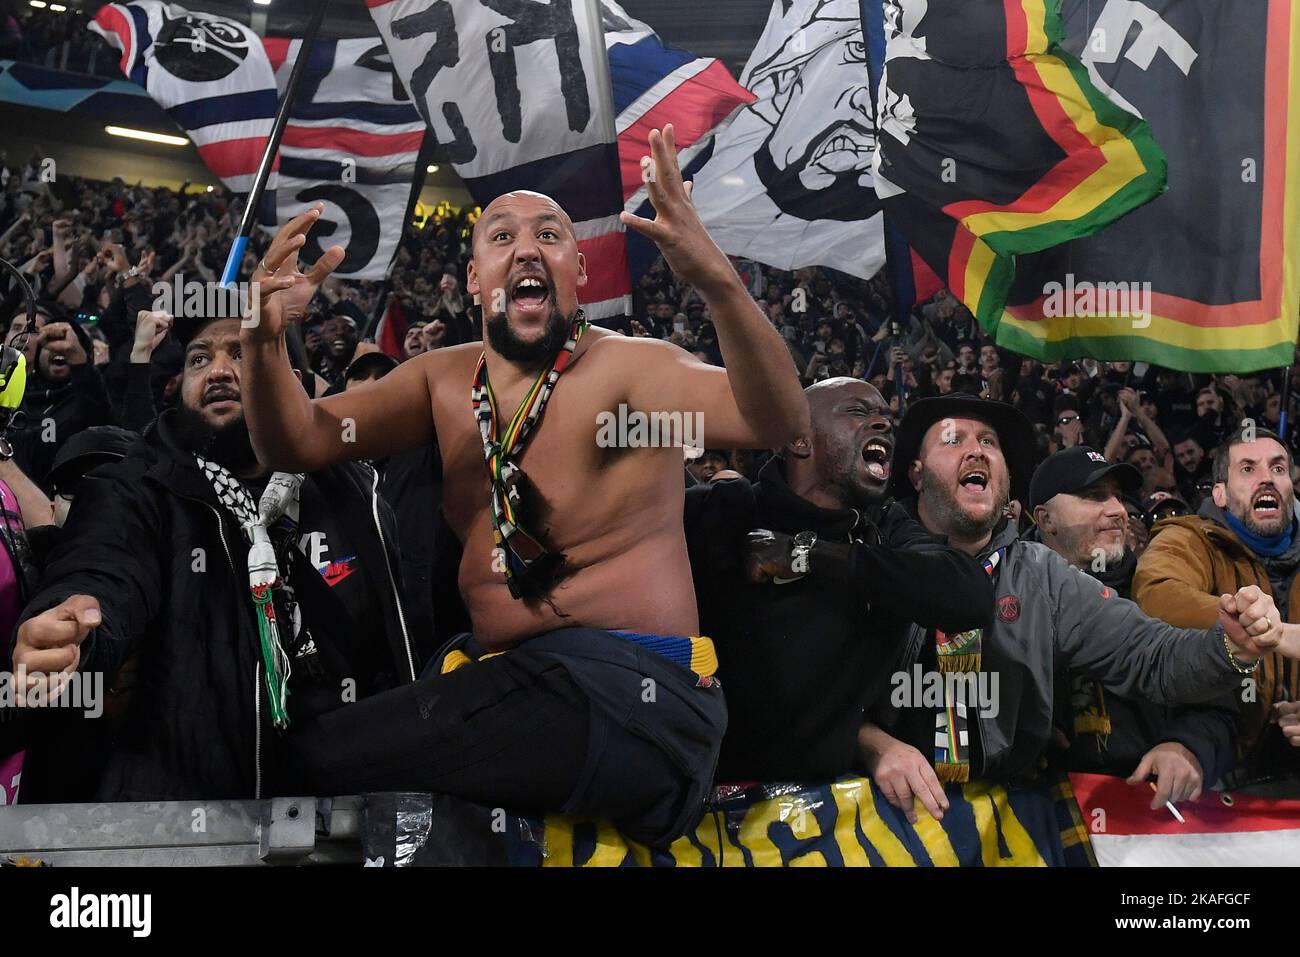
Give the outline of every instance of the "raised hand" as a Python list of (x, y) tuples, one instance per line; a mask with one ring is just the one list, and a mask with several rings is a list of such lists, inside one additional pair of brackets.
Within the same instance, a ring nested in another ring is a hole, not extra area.
[(655, 241), (672, 272), (682, 280), (696, 286), (708, 286), (730, 277), (734, 272), (730, 262), (709, 235), (695, 209), (691, 198), (692, 184), (683, 181), (678, 162), (673, 127), (668, 123), (662, 132), (653, 129), (648, 137), (651, 155), (642, 157), (641, 166), (656, 219), (650, 220), (625, 212), (619, 214), (622, 223)]
[(283, 334), (286, 323), (301, 319), (321, 284), (343, 260), (346, 251), (339, 245), (331, 246), (306, 274), (299, 269), (298, 253), (306, 241), (306, 236), (323, 212), (323, 204), (318, 204), (285, 225), (276, 236), (270, 248), (253, 272), (252, 280), (256, 285), (260, 311), (255, 323), (246, 319), (243, 332), (255, 341), (269, 342)]
[(137, 314), (135, 333), (131, 355), (131, 362), (147, 362), (165, 337), (173, 322), (173, 316), (164, 311), (140, 310)]
[(38, 344), (52, 355), (64, 357), (69, 365), (75, 366), (84, 364), (89, 360), (86, 352), (69, 322), (54, 322), (42, 327), (38, 339)]

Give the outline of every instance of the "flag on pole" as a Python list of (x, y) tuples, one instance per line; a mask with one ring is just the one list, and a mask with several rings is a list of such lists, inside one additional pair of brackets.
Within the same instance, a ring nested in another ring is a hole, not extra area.
[[(754, 101), (754, 95), (738, 84), (722, 62), (664, 44), (650, 26), (633, 18), (614, 0), (600, 0), (612, 84), (624, 205), (626, 211), (645, 218), (655, 217), (639, 163), (642, 156), (649, 155), (649, 132), (673, 123), (679, 163), (685, 178), (691, 178), (707, 159), (714, 134), (743, 106)], [(627, 235), (629, 263), (633, 280), (640, 279), (659, 253), (652, 241), (631, 231)]]
[(713, 154), (695, 178), (694, 199), (703, 221), (724, 251), (788, 270), (811, 265), (829, 266), (863, 278), (871, 278), (886, 261), (882, 221), (872, 170), (876, 133), (859, 0), (775, 0), (764, 31), (739, 80), (755, 97), (714, 140)]
[(1175, 804), (1184, 821), (1180, 823), (1166, 807), (1151, 810), (1152, 793), (1148, 785), (1129, 785), (1121, 778), (1087, 774), (1069, 775), (1099, 866), (1295, 866), (1300, 859), (1300, 801), (1271, 799), (1206, 790), (1197, 800)]
[(631, 289), (623, 227), (618, 218), (623, 202), (609, 72), (596, 0), (554, 0), (546, 5), (514, 0), (367, 0), (369, 10), (415, 105), (477, 203), (484, 204), (509, 190), (530, 189), (551, 195), (571, 216), (587, 263), (588, 281), (578, 297), (591, 319), (623, 315)]
[(405, 361), (408, 357), (405, 350), (405, 338), (411, 327), (411, 322), (405, 315), (400, 296), (391, 294), (387, 298), (385, 308), (375, 332), (375, 341), (382, 352), (399, 362)]
[(1081, 62), (1062, 48), (1062, 25), (1054, 0), (883, 0), (886, 26), (885, 70), (876, 101), (881, 143), (875, 158), (876, 186), (888, 216), (987, 330), (997, 330), (1016, 274), (1016, 257), (1094, 233), (1157, 196), (1165, 186), (1165, 159), (1144, 122), (1114, 104), (1096, 86)]
[[(348, 279), (382, 279), (387, 275), (395, 256), (415, 182), (422, 181), (416, 163), (427, 128), (397, 78), (386, 48), (378, 38), (319, 41), (312, 46), (298, 93), (294, 98), (279, 150), (278, 219), (261, 224), (270, 234), (320, 200), (326, 204), (321, 221), (308, 237), (303, 260), (313, 262), (328, 245), (342, 245), (346, 255), (333, 275)], [(301, 39), (267, 38), (262, 41), (282, 94), (302, 44)]]
[(1021, 262), (1009, 307), (995, 326), (999, 343), (1047, 359), (1084, 355), (1105, 359), (1136, 359), (1191, 372), (1246, 372), (1291, 365), (1300, 309), (1300, 57), (1300, 2), (1283, 0), (1244, 4), (1221, 0), (1146, 0), (1142, 3), (1063, 0), (1066, 45), (1077, 51), (1093, 83), (1124, 110), (1144, 118), (1168, 154), (1168, 192), (1101, 232)]
[[(121, 69), (129, 78), (143, 87), (193, 141), (207, 166), (236, 194), (249, 193), (276, 115), (278, 98), (273, 70), (258, 35), (238, 21), (152, 0), (135, 0), (127, 4), (112, 3), (101, 7), (88, 27), (122, 52)], [(274, 221), (276, 200), (274, 171), (258, 211), (263, 222)]]

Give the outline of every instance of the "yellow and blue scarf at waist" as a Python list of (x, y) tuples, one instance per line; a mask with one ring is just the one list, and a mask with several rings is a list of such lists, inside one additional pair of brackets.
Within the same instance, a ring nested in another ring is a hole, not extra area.
[[(628, 631), (612, 630), (608, 633), (631, 641), (669, 660), (691, 672), (696, 678), (696, 684), (705, 687), (714, 684), (718, 663), (714, 644), (710, 638), (703, 636), (679, 636), (647, 634)], [(475, 661), (483, 661), (506, 652), (490, 652), (473, 657), (462, 648), (452, 648), (444, 657), (440, 667), (440, 674), (447, 674)]]

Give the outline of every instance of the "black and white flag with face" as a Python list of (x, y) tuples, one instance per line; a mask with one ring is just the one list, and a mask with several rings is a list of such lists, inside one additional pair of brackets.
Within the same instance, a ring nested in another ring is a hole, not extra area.
[(593, 0), (367, 0), (371, 14), (414, 103), (477, 203), (481, 205), (510, 190), (530, 189), (552, 196), (572, 218), (587, 263), (588, 279), (578, 298), (590, 319), (623, 314), (630, 289), (624, 232), (618, 218), (623, 202), (609, 72), (599, 8)]
[(883, 220), (871, 173), (877, 143), (873, 103), (859, 0), (775, 0), (766, 26), (739, 81), (758, 98), (716, 136), (713, 156), (695, 177), (694, 201), (705, 224), (724, 251), (788, 270), (814, 265), (831, 267), (866, 279), (874, 276), (885, 262)]

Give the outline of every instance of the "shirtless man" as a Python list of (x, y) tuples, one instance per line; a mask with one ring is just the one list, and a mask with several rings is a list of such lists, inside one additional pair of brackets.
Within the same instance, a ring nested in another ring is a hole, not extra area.
[[(698, 218), (677, 164), (672, 128), (650, 134), (649, 185), (655, 220), (623, 214), (624, 223), (655, 240), (676, 276), (700, 291), (713, 317), (727, 369), (711, 367), (665, 341), (623, 336), (574, 322), (587, 268), (568, 215), (550, 198), (530, 192), (507, 193), (489, 204), (476, 224), (467, 287), (484, 305), (486, 341), (432, 351), (407, 361), (381, 380), (316, 402), (308, 399), (291, 371), (282, 334), (344, 254), (334, 246), (304, 275), (296, 257), (320, 211), (313, 208), (284, 227), (253, 276), (264, 290), (259, 322), (243, 331), (244, 396), (254, 448), (276, 470), (309, 471), (339, 460), (382, 458), (432, 441), (436, 434), (445, 464), (444, 514), (465, 548), (458, 581), (474, 632), (419, 682), (353, 705), (295, 735), (300, 767), (310, 786), (335, 793), (381, 789), (428, 789), (505, 806), (607, 816), (644, 841), (666, 843), (695, 822), (711, 780), (726, 717), (708, 640), (697, 639), (698, 619), (683, 530), (682, 449), (678, 447), (603, 448), (596, 440), (601, 412), (700, 413), (709, 447), (778, 448), (806, 428), (807, 408), (790, 355)], [(542, 416), (505, 457), (499, 491), (490, 480), (470, 387), (484, 386), (479, 357), (484, 359), (492, 435), (501, 436), (540, 378), (560, 367)], [(513, 509), (499, 519), (517, 468), (526, 475)], [(567, 366), (565, 341), (578, 338)], [(508, 532), (516, 524), (536, 545)]]

